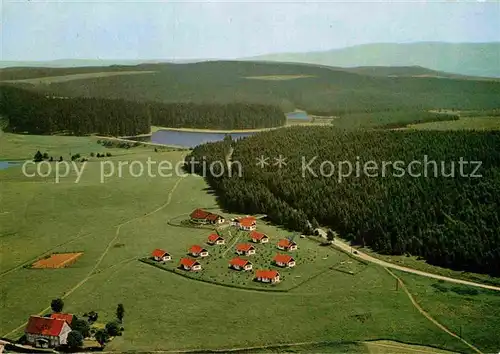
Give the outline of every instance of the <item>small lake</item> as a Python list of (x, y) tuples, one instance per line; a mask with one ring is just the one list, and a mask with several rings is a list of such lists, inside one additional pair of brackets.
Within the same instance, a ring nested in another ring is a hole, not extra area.
[(187, 131), (165, 130), (160, 130), (153, 133), (151, 137), (151, 142), (153, 143), (183, 147), (193, 148), (198, 145), (209, 142), (222, 141), (226, 135), (230, 135), (234, 141), (236, 140), (250, 136), (255, 134), (257, 132), (239, 133), (209, 132)]
[(6, 169), (10, 167), (13, 167), (20, 164), (20, 162), (18, 161), (0, 161), (0, 170), (2, 170)]
[(307, 120), (309, 119), (307, 112), (303, 111), (294, 111), (296, 112), (292, 112), (286, 113), (286, 118), (288, 119)]

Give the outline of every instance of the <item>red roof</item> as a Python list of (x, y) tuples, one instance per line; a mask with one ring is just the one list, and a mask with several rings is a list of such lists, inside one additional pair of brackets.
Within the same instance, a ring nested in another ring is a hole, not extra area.
[(274, 261), (277, 263), (283, 263), (287, 264), (292, 261), (294, 261), (293, 257), (292, 257), (289, 255), (279, 254), (275, 256)]
[(255, 225), (256, 221), (257, 220), (253, 217), (244, 217), (246, 218), (239, 219), (239, 224), (246, 227), (251, 227), (249, 226)]
[(190, 215), (191, 218), (196, 219), (203, 219), (207, 218), (208, 215), (210, 215), (210, 213), (204, 210), (200, 209), (195, 209)]
[(224, 239), (222, 237), (215, 233), (213, 233), (209, 235), (208, 240), (208, 241), (213, 242), (215, 242), (220, 239)]
[(202, 252), (203, 251), (207, 251), (204, 248), (199, 245), (193, 245), (189, 250), (190, 253), (194, 254), (198, 254)]
[(242, 251), (247, 252), (252, 249), (254, 249), (254, 247), (250, 244), (246, 243), (244, 244), (239, 244), (236, 246), (236, 250), (238, 251)]
[(264, 238), (269, 238), (263, 233), (261, 233), (256, 231), (252, 231), (250, 234), (251, 239), (258, 240), (260, 241), (261, 240)]
[(230, 261), (230, 265), (235, 266), (243, 267), (250, 263), (248, 260), (243, 259), (236, 257), (238, 258), (234, 258)]
[(61, 319), (50, 318), (35, 316), (30, 316), (25, 332), (31, 334), (35, 334), (49, 336), (59, 336), (66, 322)]
[(191, 268), (196, 265), (199, 264), (195, 259), (187, 258), (182, 258), (180, 262), (181, 265)]
[(152, 256), (154, 257), (158, 257), (161, 258), (168, 254), (167, 252), (161, 249), (156, 249), (152, 252)]
[(73, 319), (73, 315), (71, 314), (57, 313), (53, 313), (52, 315), (51, 313), (51, 318), (56, 319), (58, 319), (66, 321), (70, 326)]
[(282, 239), (278, 242), (278, 246), (285, 248), (288, 248), (292, 246), (292, 245), (296, 245), (296, 243), (291, 241), (287, 239)]
[(206, 218), (207, 220), (214, 221), (218, 219), (218, 218), (222, 218), (222, 216), (215, 214), (209, 213)]
[(258, 270), (256, 273), (256, 278), (259, 278), (272, 279), (280, 275), (279, 274), (277, 271), (273, 270)]

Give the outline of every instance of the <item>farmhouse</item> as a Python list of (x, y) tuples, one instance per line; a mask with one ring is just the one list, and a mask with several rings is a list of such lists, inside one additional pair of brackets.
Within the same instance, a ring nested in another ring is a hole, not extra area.
[(255, 254), (255, 249), (252, 245), (247, 243), (242, 243), (244, 244), (238, 244), (236, 247), (236, 253), (240, 255), (251, 255)]
[(282, 239), (278, 242), (277, 247), (278, 249), (286, 251), (292, 251), (297, 249), (297, 244), (294, 242), (287, 239)]
[(50, 317), (56, 319), (58, 319), (66, 321), (68, 325), (72, 325), (71, 324), (73, 320), (73, 316), (72, 314), (58, 313), (52, 313)]
[(247, 271), (252, 269), (252, 264), (250, 261), (237, 257), (235, 258), (233, 258), (230, 262), (230, 267), (236, 270), (243, 270)]
[(209, 235), (207, 243), (211, 245), (221, 245), (225, 243), (225, 240), (219, 235), (215, 233), (213, 233)]
[(274, 263), (278, 266), (283, 267), (294, 267), (296, 264), (295, 260), (289, 255), (281, 254), (277, 254), (274, 259)]
[(274, 270), (258, 270), (255, 275), (255, 280), (258, 281), (268, 283), (276, 283), (280, 281), (280, 276), (278, 272)]
[(170, 261), (171, 259), (171, 255), (167, 252), (161, 249), (155, 249), (152, 253), (152, 258), (156, 261)]
[(201, 270), (201, 265), (195, 259), (187, 258), (182, 258), (180, 262), (180, 268), (181, 268), (188, 271), (196, 271)]
[(219, 224), (224, 223), (225, 219), (221, 216), (220, 215), (211, 213), (202, 209), (196, 209), (190, 214), (190, 218), (192, 222), (203, 224)]
[(54, 348), (66, 344), (67, 337), (71, 329), (67, 322), (62, 319), (35, 316), (31, 316), (26, 327), (25, 332), (27, 343), (35, 347), (48, 348)]
[(249, 216), (235, 220), (234, 219), (231, 221), (231, 225), (239, 227), (240, 230), (248, 231), (252, 231), (256, 229), (256, 218), (252, 216)]
[(193, 245), (189, 250), (189, 254), (195, 257), (205, 257), (209, 255), (208, 251), (202, 247), (198, 245)]
[(250, 234), (250, 238), (252, 242), (257, 243), (267, 243), (269, 240), (268, 236), (263, 233), (261, 233), (256, 231), (252, 231)]

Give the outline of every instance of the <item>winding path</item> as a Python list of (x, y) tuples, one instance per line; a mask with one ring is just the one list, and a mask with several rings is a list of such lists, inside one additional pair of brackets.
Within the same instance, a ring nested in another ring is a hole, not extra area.
[(354, 254), (352, 251), (353, 248), (347, 243), (336, 238), (334, 242), (334, 245), (347, 252), (350, 253), (355, 257), (369, 262), (377, 264), (386, 268), (389, 268), (426, 277), (469, 286), (478, 287), (495, 291), (500, 291), (500, 287), (496, 286), (473, 282), (439, 275), (418, 270), (398, 265), (378, 259), (369, 255), (358, 250)]

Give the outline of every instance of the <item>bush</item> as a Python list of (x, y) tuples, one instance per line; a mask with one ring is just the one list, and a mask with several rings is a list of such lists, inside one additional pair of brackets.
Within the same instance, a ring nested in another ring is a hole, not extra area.
[(121, 334), (120, 331), (120, 327), (118, 323), (114, 321), (110, 322), (108, 322), (105, 327), (107, 333), (111, 336), (118, 336)]
[(68, 334), (67, 341), (67, 346), (72, 349), (76, 349), (81, 347), (82, 345), (83, 347), (83, 336), (80, 332), (73, 330)]

